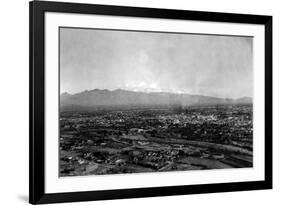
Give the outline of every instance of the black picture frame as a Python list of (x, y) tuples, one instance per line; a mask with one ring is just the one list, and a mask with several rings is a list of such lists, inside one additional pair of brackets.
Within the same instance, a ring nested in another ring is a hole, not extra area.
[[(147, 197), (192, 194), (252, 190), (268, 189), (272, 189), (272, 17), (259, 15), (237, 14), (208, 12), (177, 10), (148, 8), (144, 8), (117, 6), (111, 6), (87, 4), (54, 2), (38, 1), (32, 1), (29, 5), (30, 18), (29, 21), (30, 26), (29, 35), (30, 49), (29, 53), (30, 69), (29, 77), (30, 77), (29, 87), (30, 97), (29, 118), (30, 126), (29, 130), (30, 134), (29, 153), (29, 202), (32, 204), (38, 204), (64, 202), (86, 201), (97, 200), (115, 199)], [(257, 24), (264, 25), (265, 29), (265, 131), (265, 180), (261, 181), (253, 181), (229, 183), (190, 185), (161, 187), (128, 189), (99, 191), (94, 191), (63, 193), (45, 193), (45, 166), (44, 162), (45, 156), (45, 146), (44, 142), (45, 122), (45, 72), (44, 68), (45, 62), (44, 56), (45, 22), (45, 12), (54, 12), (84, 14), (95, 14), (115, 16), (147, 17), (154, 18), (170, 19), (195, 20), (217, 22), (252, 24)]]

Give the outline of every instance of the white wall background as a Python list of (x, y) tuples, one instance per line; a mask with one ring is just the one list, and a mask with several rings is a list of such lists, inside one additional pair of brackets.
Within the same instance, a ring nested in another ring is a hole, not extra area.
[[(28, 23), (28, 0), (19, 0), (9, 1), (7, 0), (0, 3), (1, 7), (0, 18), (1, 27), (0, 38), (0, 108), (0, 176), (0, 204), (27, 204), (28, 198), (28, 96), (28, 68), (28, 48), (29, 44)], [(281, 93), (279, 89), (281, 86), (281, 62), (280, 58), (281, 52), (280, 42), (281, 30), (281, 7), (278, 1), (274, 0), (253, 1), (247, 0), (154, 0), (147, 1), (140, 0), (72, 0), (72, 2), (79, 2), (120, 5), (165, 8), (224, 12), (245, 13), (273, 15), (273, 59), (274, 110), (273, 114), (274, 128), (274, 190), (227, 193), (208, 194), (181, 196), (118, 200), (80, 203), (79, 204), (127, 205), (136, 204), (206, 204), (210, 205), (214, 204), (218, 205), (223, 204), (279, 204), (281, 200), (280, 162), (281, 150), (279, 146), (281, 145), (280, 135), (281, 121)]]

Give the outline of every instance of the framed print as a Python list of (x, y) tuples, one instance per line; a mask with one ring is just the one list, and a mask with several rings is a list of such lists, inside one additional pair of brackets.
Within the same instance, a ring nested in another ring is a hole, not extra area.
[(268, 189), (272, 188), (272, 16), (222, 13), (100, 5), (33, 1), (30, 5), (30, 180), (30, 203), (35, 204), (114, 199), (205, 193)]

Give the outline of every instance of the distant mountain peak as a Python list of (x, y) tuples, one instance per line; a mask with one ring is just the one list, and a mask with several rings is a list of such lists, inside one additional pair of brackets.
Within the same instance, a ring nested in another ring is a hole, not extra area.
[(238, 103), (252, 103), (253, 102), (253, 98), (245, 96), (245, 97), (238, 98), (235, 100), (237, 104)]
[(64, 92), (59, 95), (63, 96), (67, 96), (71, 95), (67, 92)]
[(180, 105), (184, 106), (195, 105), (208, 105), (231, 104), (248, 104), (252, 103), (252, 98), (248, 97), (244, 97), (236, 99), (225, 98), (221, 98), (208, 96), (198, 95), (194, 95), (183, 93), (155, 92), (150, 92), (130, 91), (122, 89), (111, 90), (105, 89), (95, 89), (91, 90), (86, 90), (82, 92), (74, 94), (70, 94), (66, 92), (61, 94), (60, 102), (61, 106), (84, 107), (107, 106), (142, 106), (165, 105)]

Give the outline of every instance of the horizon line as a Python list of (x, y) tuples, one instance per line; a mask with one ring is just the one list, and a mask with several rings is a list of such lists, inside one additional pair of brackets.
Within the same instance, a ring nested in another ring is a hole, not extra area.
[(74, 95), (79, 94), (85, 92), (89, 92), (97, 90), (102, 91), (111, 91), (111, 92), (119, 90), (131, 92), (135, 92), (148, 93), (146, 94), (153, 93), (166, 93), (182, 95), (186, 94), (189, 95), (199, 95), (207, 97), (221, 98), (228, 99), (235, 99), (233, 100), (244, 98), (249, 98), (253, 99), (253, 97), (251, 96), (232, 97), (222, 97), (214, 96), (210, 95), (193, 93), (180, 91), (164, 90), (154, 90), (156, 91), (150, 90), (130, 90), (121, 88), (111, 89), (103, 88), (105, 89), (100, 88), (96, 88), (94, 89), (86, 89), (82, 91), (74, 93), (69, 93), (71, 92), (65, 91), (60, 93), (60, 96), (64, 94)]

